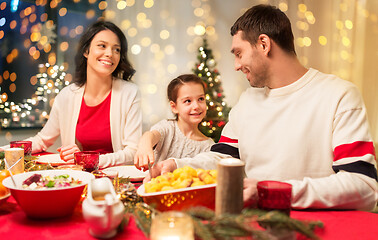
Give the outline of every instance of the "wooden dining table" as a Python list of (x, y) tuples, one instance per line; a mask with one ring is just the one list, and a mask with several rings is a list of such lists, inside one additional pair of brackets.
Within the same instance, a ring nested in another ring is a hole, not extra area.
[[(0, 233), (1, 239), (36, 239), (40, 240), (47, 239), (63, 240), (72, 239), (95, 239), (88, 233), (88, 226), (83, 217), (80, 204), (78, 204), (72, 216), (57, 219), (41, 220), (29, 219), (24, 213), (17, 204), (12, 196), (6, 202), (0, 205)], [(374, 213), (361, 211), (307, 210), (303, 211), (293, 210), (290, 217), (301, 220), (318, 220), (324, 222), (324, 228), (315, 230), (316, 235), (321, 239), (328, 240), (342, 239), (345, 240), (353, 239), (372, 240), (378, 239), (378, 214)], [(128, 224), (112, 239), (137, 240), (149, 239), (137, 227), (133, 218), (130, 218)]]

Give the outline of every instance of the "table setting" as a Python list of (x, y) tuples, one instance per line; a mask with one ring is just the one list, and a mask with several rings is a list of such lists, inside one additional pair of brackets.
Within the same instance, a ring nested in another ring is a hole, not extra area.
[(377, 235), (378, 214), (360, 211), (332, 210), (295, 210), (290, 208), (291, 184), (275, 181), (260, 181), (257, 186), (259, 198), (255, 208), (244, 208), (242, 198), (243, 163), (237, 159), (227, 159), (218, 163), (218, 168), (213, 170), (193, 169), (187, 166), (171, 173), (154, 178), (148, 183), (141, 182), (148, 173), (140, 171), (133, 166), (116, 166), (98, 170), (98, 154), (91, 152), (78, 152), (75, 156), (75, 163), (68, 164), (59, 158), (59, 154), (44, 153), (32, 156), (27, 143), (16, 143), (0, 155), (0, 235), (8, 239), (28, 238), (49, 239), (65, 239), (69, 238), (92, 239), (183, 239), (315, 239), (376, 239)]

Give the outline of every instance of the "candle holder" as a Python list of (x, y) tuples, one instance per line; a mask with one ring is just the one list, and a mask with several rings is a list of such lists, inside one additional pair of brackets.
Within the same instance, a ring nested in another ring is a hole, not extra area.
[(194, 240), (194, 229), (192, 219), (186, 214), (182, 212), (172, 211), (167, 211), (169, 212), (164, 212), (153, 216), (152, 220), (150, 236), (152, 240)]
[(31, 156), (32, 152), (32, 142), (30, 141), (11, 141), (10, 143), (10, 147), (13, 148), (20, 148), (24, 149), (24, 156)]
[(81, 151), (83, 152), (78, 152), (74, 153), (74, 158), (75, 164), (83, 166), (83, 170), (89, 172), (91, 172), (98, 169), (99, 161), (99, 152), (93, 151)]
[(291, 206), (292, 185), (288, 183), (276, 181), (261, 181), (257, 183), (258, 199), (258, 206), (260, 209), (269, 211), (272, 210), (277, 210), (282, 212), (290, 216)]

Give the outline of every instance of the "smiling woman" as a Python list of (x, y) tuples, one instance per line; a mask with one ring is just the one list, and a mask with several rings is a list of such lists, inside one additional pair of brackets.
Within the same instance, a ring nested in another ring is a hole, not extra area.
[(82, 36), (79, 43), (78, 51), (75, 57), (76, 67), (75, 76), (71, 84), (62, 90), (55, 99), (49, 119), (43, 129), (36, 136), (29, 138), (33, 143), (33, 153), (44, 151), (60, 136), (62, 145), (58, 150), (63, 161), (71, 161), (74, 157), (74, 153), (80, 151), (96, 151), (100, 153), (99, 167), (102, 168), (114, 165), (129, 164), (133, 162), (133, 157), (136, 151), (137, 143), (141, 135), (141, 116), (139, 91), (136, 85), (130, 81), (135, 71), (132, 67), (127, 56), (127, 41), (121, 30), (113, 23), (106, 21), (97, 21), (90, 26)]

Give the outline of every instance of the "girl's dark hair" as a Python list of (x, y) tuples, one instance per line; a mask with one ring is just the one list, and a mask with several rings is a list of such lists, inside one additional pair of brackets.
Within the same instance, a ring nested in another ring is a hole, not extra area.
[(181, 75), (174, 79), (170, 82), (167, 88), (167, 92), (168, 100), (176, 103), (178, 95), (178, 91), (180, 87), (186, 83), (192, 82), (195, 83), (201, 84), (205, 93), (205, 85), (202, 79), (196, 75), (194, 74), (183, 74), (185, 75)]
[(95, 35), (100, 32), (104, 30), (109, 30), (116, 34), (119, 40), (121, 45), (120, 56), (120, 61), (116, 69), (112, 74), (115, 77), (123, 79), (126, 81), (129, 81), (135, 72), (134, 68), (132, 66), (127, 57), (128, 44), (126, 38), (121, 29), (111, 22), (101, 20), (94, 23), (90, 26), (87, 29), (80, 39), (77, 52), (75, 58), (76, 69), (75, 70), (75, 76), (72, 82), (82, 86), (86, 83), (87, 79), (87, 59), (84, 55), (84, 53), (88, 52), (91, 43)]
[(261, 4), (253, 7), (248, 10), (240, 17), (236, 21), (231, 28), (231, 35), (234, 36), (238, 31), (242, 31), (242, 38), (247, 41), (252, 45), (256, 45), (258, 38), (261, 34), (265, 34), (268, 36), (284, 50), (289, 53), (295, 54), (294, 39), (290, 21), (286, 15), (279, 9), (274, 6)]

